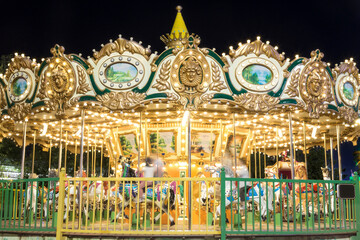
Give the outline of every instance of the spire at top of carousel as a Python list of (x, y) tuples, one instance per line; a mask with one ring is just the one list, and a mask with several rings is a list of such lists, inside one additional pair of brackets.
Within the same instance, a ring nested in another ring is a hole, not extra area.
[(186, 25), (181, 13), (182, 7), (180, 6), (176, 6), (177, 14), (171, 31), (170, 34), (163, 35), (159, 38), (166, 44), (166, 46), (170, 48), (181, 47), (188, 41), (189, 35)]

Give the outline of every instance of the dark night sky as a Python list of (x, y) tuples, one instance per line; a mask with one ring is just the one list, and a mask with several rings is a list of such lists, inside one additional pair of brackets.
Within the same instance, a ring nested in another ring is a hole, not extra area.
[[(142, 41), (144, 46), (152, 45), (152, 51), (164, 51), (164, 44), (160, 41), (159, 36), (170, 31), (176, 14), (175, 7), (179, 4), (183, 6), (182, 14), (190, 33), (197, 33), (202, 39), (201, 47), (216, 48), (218, 53), (227, 52), (230, 45), (236, 47), (239, 41), (244, 42), (248, 39), (255, 40), (258, 35), (264, 41), (269, 40), (273, 46), (278, 46), (280, 52), (285, 52), (287, 57), (294, 58), (295, 53), (308, 58), (312, 50), (319, 49), (325, 53), (324, 61), (334, 64), (353, 57), (355, 61), (360, 62), (360, 1), (356, 0), (338, 1), (242, 1), (171, 1), (86, 1), (79, 0), (67, 1), (26, 1), (22, 4), (19, 0), (6, 1), (6, 7), (2, 9), (0, 16), (1, 29), (0, 46), (0, 55), (18, 52), (37, 59), (50, 56), (50, 48), (57, 43), (64, 46), (67, 53), (81, 53), (85, 56), (92, 55), (92, 49), (99, 50), (102, 43), (106, 43), (111, 39), (116, 39), (120, 33), (126, 38), (134, 37), (135, 41)], [(344, 163), (345, 167), (351, 165), (350, 161)]]
[(100, 44), (107, 43), (109, 39), (116, 39), (119, 33), (126, 38), (134, 37), (137, 41), (142, 41), (145, 46), (152, 45), (152, 51), (164, 51), (164, 44), (159, 40), (159, 36), (170, 31), (176, 14), (175, 6), (179, 4), (183, 6), (183, 15), (189, 31), (200, 35), (203, 47), (216, 48), (218, 53), (227, 52), (230, 45), (237, 46), (239, 41), (244, 42), (248, 39), (255, 40), (256, 36), (261, 36), (263, 41), (269, 40), (272, 45), (277, 45), (280, 52), (286, 52), (286, 57), (293, 58), (295, 54), (308, 57), (311, 51), (318, 48), (326, 54), (324, 60), (333, 64), (338, 63), (352, 57), (356, 60), (360, 60), (360, 12), (360, 1), (353, 0), (345, 1), (226, 1), (128, 1), (81, 1), (77, 0), (69, 1), (26, 1), (22, 3), (13, 0), (8, 2), (0, 15), (1, 29), (0, 55), (16, 52), (23, 53), (32, 57), (39, 58), (50, 56), (50, 48), (57, 43), (65, 47), (67, 53), (81, 53), (85, 56), (92, 54), (92, 49), (100, 49)]

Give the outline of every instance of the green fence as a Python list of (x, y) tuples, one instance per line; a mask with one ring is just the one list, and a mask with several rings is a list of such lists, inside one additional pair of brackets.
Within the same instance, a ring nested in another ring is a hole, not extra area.
[(273, 179), (259, 179), (227, 178), (222, 171), (221, 176), (221, 226), (222, 240), (228, 235), (303, 235), (330, 234), (342, 234), (355, 235), (357, 231), (356, 218), (356, 206), (359, 202), (359, 191), (356, 192), (356, 199), (339, 199), (336, 194), (337, 185), (341, 183), (354, 184), (357, 191), (359, 188), (358, 176), (356, 175), (353, 181), (297, 180)]
[(9, 180), (0, 180), (0, 231), (18, 232), (23, 231), (45, 231), (52, 232), (56, 231), (56, 218), (57, 214), (56, 212), (57, 204), (55, 200), (56, 198), (56, 185), (59, 180), (58, 178), (47, 178), (43, 179), (30, 179), (7, 181)]

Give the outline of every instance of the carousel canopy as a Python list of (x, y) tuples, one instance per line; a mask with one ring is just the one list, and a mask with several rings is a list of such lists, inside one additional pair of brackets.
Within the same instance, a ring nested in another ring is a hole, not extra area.
[[(128, 129), (139, 127), (139, 118), (141, 113), (151, 127), (172, 128), (181, 122), (185, 111), (190, 111), (194, 129), (199, 128), (210, 130), (210, 125), (217, 129), (222, 125), (229, 125), (235, 123), (239, 133), (243, 132), (249, 135), (250, 130), (258, 137), (257, 143), (274, 149), (274, 135), (284, 135), (280, 146), (287, 147), (289, 137), (286, 132), (289, 122), (287, 114), (291, 111), (295, 137), (299, 133), (295, 143), (300, 143), (303, 130), (310, 137), (314, 132), (325, 133), (329, 136), (336, 136), (335, 129), (330, 126), (341, 125), (341, 139), (355, 140), (358, 132), (356, 119), (359, 115), (359, 73), (355, 62), (351, 59), (341, 63), (332, 68), (323, 60), (324, 54), (319, 50), (314, 50), (306, 57), (287, 58), (267, 41), (263, 42), (259, 36), (256, 40), (239, 43), (237, 47), (230, 47), (229, 54), (218, 55), (214, 49), (200, 47), (200, 37), (189, 33), (182, 17), (180, 6), (171, 33), (160, 37), (166, 46), (162, 54), (152, 53), (149, 46), (145, 47), (132, 39), (119, 38), (104, 45), (98, 50), (93, 50), (93, 56), (86, 59), (79, 54), (66, 54), (63, 46), (55, 45), (50, 51), (53, 56), (43, 59), (40, 63), (23, 54), (15, 54), (4, 75), (0, 75), (0, 106), (1, 114), (0, 133), (2, 137), (22, 137), (22, 124), (25, 120), (30, 126), (29, 131), (40, 131), (39, 142), (48, 143), (49, 138), (55, 141), (60, 141), (59, 123), (63, 124), (72, 144), (79, 138), (80, 109), (86, 110), (86, 120), (87, 128), (96, 131), (88, 136), (90, 143), (102, 143), (105, 135), (109, 136), (115, 128), (121, 126)], [(313, 143), (322, 141), (313, 137)]]

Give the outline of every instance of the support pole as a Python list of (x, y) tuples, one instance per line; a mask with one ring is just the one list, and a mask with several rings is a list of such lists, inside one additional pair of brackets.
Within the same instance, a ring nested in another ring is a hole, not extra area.
[(89, 156), (90, 158), (89, 151), (90, 151), (89, 147), (90, 149), (89, 144), (89, 127), (88, 125), (87, 132), (87, 163), (86, 170), (87, 168), (86, 173), (89, 177), (91, 174), (89, 174), (89, 169), (90, 171), (89, 166)]
[(59, 174), (60, 172), (62, 161), (62, 132), (63, 120), (60, 120), (60, 136), (59, 151), (59, 156), (58, 169)]
[(222, 121), (220, 118), (220, 150), (221, 160), (220, 158), (221, 162), (221, 166), (223, 166), (223, 155), (224, 155), (222, 151), (223, 149), (223, 132), (222, 125)]
[(337, 150), (338, 156), (338, 162), (339, 176), (339, 180), (343, 180), (342, 175), (342, 166), (341, 155), (340, 148), (341, 150), (340, 143), (340, 126), (338, 125), (336, 126), (337, 140), (337, 146), (338, 152)]
[(264, 133), (264, 176), (266, 179), (265, 172), (265, 168), (267, 167), (266, 158), (266, 136)]
[(82, 108), (81, 113), (81, 130), (80, 147), (80, 158), (79, 169), (80, 169), (79, 173), (79, 177), (82, 177), (83, 167), (83, 163), (84, 155), (83, 157), (84, 149), (84, 133), (85, 117), (85, 112)]
[(210, 150), (210, 165), (212, 161), (213, 149), (214, 145), (213, 147), (213, 124), (211, 124), (211, 135)]
[(262, 174), (261, 167), (262, 166), (261, 161), (261, 149), (260, 144), (258, 150), (258, 155), (259, 169), (259, 178), (262, 178)]
[[(189, 111), (188, 118), (188, 168), (189, 176), (187, 177), (191, 178), (191, 115)], [(188, 217), (189, 215), (188, 224), (189, 230), (191, 230), (191, 216), (192, 209), (191, 205), (192, 195), (191, 191), (192, 191), (191, 187), (192, 183), (193, 182), (189, 181), (189, 186), (188, 203)]]
[(97, 156), (97, 138), (95, 135), (95, 144), (93, 152), (94, 164), (93, 176), (95, 177), (96, 175), (96, 162), (97, 158), (96, 160)]
[(257, 169), (257, 165), (256, 150), (256, 137), (254, 133), (253, 140), (254, 138), (253, 142), (254, 146), (253, 145), (254, 149), (254, 160), (255, 168), (254, 166), (255, 174), (255, 178), (257, 178), (257, 171), (258, 173)]
[(35, 150), (36, 138), (36, 130), (34, 131), (33, 140), (33, 149), (32, 164), (32, 173), (34, 173), (34, 166), (35, 156), (35, 152), (36, 148)]
[(291, 173), (292, 179), (295, 179), (294, 161), (294, 155), (293, 142), (292, 119), (291, 113), (290, 111), (288, 115), (289, 121), (289, 126), (290, 142), (290, 148), (291, 164)]
[(334, 167), (333, 162), (334, 164), (333, 157), (333, 139), (334, 138), (330, 137), (330, 154), (331, 162), (331, 166), (332, 180), (334, 180)]
[(105, 137), (104, 137), (102, 142), (101, 143), (101, 148), (100, 163), (100, 177), (103, 177), (102, 173), (103, 159), (103, 153), (104, 141)]
[(236, 177), (237, 164), (236, 161), (237, 154), (236, 141), (236, 133), (235, 118), (235, 113), (233, 113), (233, 135), (234, 141), (233, 139), (234, 145), (234, 157), (235, 170), (234, 172)]
[(23, 146), (22, 153), (21, 170), (21, 179), (25, 178), (24, 177), (24, 172), (25, 158), (25, 154), (26, 142), (26, 138), (27, 124), (27, 120), (26, 118), (23, 124)]
[(76, 176), (76, 172), (77, 160), (77, 140), (75, 140), (75, 149), (74, 164), (74, 178)]
[(67, 151), (68, 141), (67, 143), (68, 137), (68, 133), (69, 132), (65, 131), (65, 146), (64, 161), (64, 167), (66, 172), (67, 168)]
[(306, 139), (307, 141), (306, 136), (306, 125), (304, 121), (303, 122), (303, 130), (304, 146), (304, 154), (305, 162), (306, 174), (308, 177), (308, 171), (307, 158), (307, 154)]
[(52, 139), (50, 139), (49, 152), (49, 171), (51, 169), (51, 165), (52, 153)]
[(323, 167), (327, 168), (327, 162), (326, 147), (326, 133), (324, 133), (324, 156), (325, 166)]
[(277, 170), (277, 174), (279, 174), (279, 161), (278, 157), (279, 159), (278, 146), (278, 136), (279, 138), (278, 133), (278, 127), (276, 127), (276, 158)]
[(250, 139), (249, 144), (249, 154), (248, 152), (249, 156), (249, 175), (250, 179), (252, 176), (251, 176), (252, 174), (252, 170), (251, 172), (252, 168), (251, 166), (252, 164), (251, 157), (251, 153), (253, 140), (251, 140), (253, 135), (251, 131), (249, 130)]
[(147, 121), (145, 118), (145, 125), (144, 123), (145, 127), (145, 134), (144, 138), (145, 142), (144, 144), (145, 152), (145, 157), (149, 156), (148, 155), (148, 151), (147, 150), (148, 146), (147, 139)]
[(141, 127), (142, 123), (142, 112), (140, 112), (140, 117), (139, 122), (140, 120), (139, 127), (139, 134), (138, 149), (138, 162), (137, 171), (139, 174), (140, 170), (140, 166), (141, 152), (141, 141), (142, 131), (141, 133), (142, 129)]

